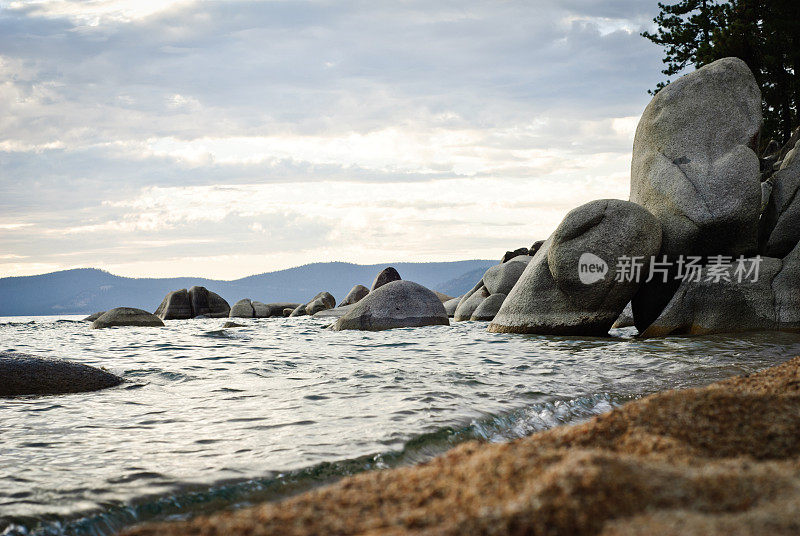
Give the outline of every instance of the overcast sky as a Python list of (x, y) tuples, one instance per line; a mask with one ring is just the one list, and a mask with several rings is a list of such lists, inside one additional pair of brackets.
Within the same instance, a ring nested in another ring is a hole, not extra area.
[(0, 2), (0, 276), (34, 274), (75, 267), (95, 267), (130, 276), (194, 275), (229, 279), (313, 262), (338, 260), (365, 263), (499, 258), (503, 252), (546, 238), (569, 210), (594, 198), (628, 198), (630, 155), (635, 124), (649, 99), (646, 90), (660, 81), (661, 51), (638, 35), (657, 12), (656, 0), (398, 1), (290, 1), (49, 0)]

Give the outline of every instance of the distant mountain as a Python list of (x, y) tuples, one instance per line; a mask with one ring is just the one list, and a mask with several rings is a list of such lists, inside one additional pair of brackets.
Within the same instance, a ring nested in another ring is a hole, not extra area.
[(463, 274), (449, 281), (442, 283), (436, 290), (448, 295), (455, 297), (461, 296), (472, 289), (483, 276), (487, 268), (481, 267)]
[[(120, 306), (134, 307), (154, 311), (168, 292), (197, 285), (206, 287), (224, 297), (231, 305), (243, 297), (265, 302), (306, 302), (319, 291), (329, 291), (340, 301), (355, 284), (370, 286), (376, 274), (388, 265), (394, 266), (403, 278), (451, 295), (458, 295), (473, 287), (480, 275), (468, 284), (466, 274), (481, 273), (498, 261), (484, 260), (463, 261), (431, 263), (398, 263), (362, 265), (341, 262), (315, 263), (289, 269), (251, 276), (231, 281), (187, 277), (171, 278), (130, 278), (117, 276), (98, 269), (75, 269), (34, 276), (0, 278), (0, 316), (87, 314)], [(467, 289), (462, 291), (456, 282), (463, 278)]]

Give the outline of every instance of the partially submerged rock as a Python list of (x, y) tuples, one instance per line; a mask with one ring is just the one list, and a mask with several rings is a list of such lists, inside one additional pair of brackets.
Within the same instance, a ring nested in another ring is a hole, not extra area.
[(453, 318), (456, 310), (458, 306), (461, 299), (462, 298), (458, 297), (447, 301), (443, 304), (448, 317)]
[(255, 318), (255, 310), (252, 303), (250, 299), (242, 299), (237, 301), (231, 309), (228, 317), (235, 318), (237, 317), (242, 318)]
[(373, 282), (371, 288), (371, 292), (390, 282), (395, 281), (401, 280), (400, 276), (396, 269), (392, 267), (387, 267), (378, 274)]
[(606, 335), (613, 324), (639, 287), (637, 279), (621, 280), (611, 272), (620, 259), (638, 257), (646, 260), (658, 252), (661, 241), (660, 225), (653, 215), (637, 204), (618, 200), (602, 200), (589, 203), (571, 211), (549, 239), (537, 253), (507, 297), (488, 330), (495, 332), (527, 333), (564, 335)]
[(321, 311), (334, 308), (336, 305), (336, 301), (333, 295), (327, 292), (319, 292), (306, 306), (306, 314), (312, 315), (312, 316)]
[(483, 285), (476, 291), (471, 293), (471, 294), (467, 299), (460, 302), (455, 311), (454, 316), (454, 321), (465, 321), (470, 320), (473, 314), (478, 307), (485, 299), (489, 297), (491, 293)]
[(503, 303), (506, 298), (506, 294), (496, 293), (489, 296), (481, 302), (472, 314), (469, 320), (476, 321), (492, 321), (500, 309)]
[(350, 304), (322, 310), (317, 312), (312, 316), (315, 318), (339, 318), (343, 316), (357, 304)]
[(157, 309), (155, 315), (165, 320), (181, 320), (194, 318), (194, 316), (188, 291), (185, 289), (169, 292)]
[(370, 292), (368, 288), (362, 285), (358, 284), (353, 287), (339, 305), (339, 307), (354, 304), (361, 300)]
[(123, 379), (109, 372), (90, 366), (65, 360), (45, 358), (13, 352), (0, 352), (0, 397), (28, 395), (50, 395), (94, 391), (120, 385)]
[(441, 302), (432, 291), (414, 282), (401, 280), (391, 282), (381, 286), (355, 305), (330, 328), (336, 331), (343, 330), (365, 330), (374, 331), (407, 327), (417, 327), (435, 325), (449, 325), (447, 315)]
[(101, 311), (92, 314), (84, 318), (83, 321), (93, 322), (95, 320), (104, 314), (107, 311)]
[(189, 290), (183, 289), (173, 291), (168, 293), (155, 312), (156, 315), (165, 320), (184, 320), (198, 317), (209, 318), (218, 318), (227, 317), (230, 311), (230, 307), (226, 301), (218, 295), (200, 286), (193, 286)]
[(141, 309), (125, 307), (119, 307), (108, 311), (94, 321), (91, 327), (95, 329), (113, 327), (129, 326), (150, 327), (164, 327), (163, 321), (157, 316)]

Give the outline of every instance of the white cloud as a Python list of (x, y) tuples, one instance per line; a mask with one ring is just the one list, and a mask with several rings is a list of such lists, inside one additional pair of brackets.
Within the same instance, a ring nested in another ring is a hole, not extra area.
[(0, 227), (0, 251), (23, 258), (0, 257), (0, 276), (48, 267), (97, 266), (134, 274), (184, 274), (186, 263), (208, 275), (236, 276), (318, 260), (389, 261), (491, 257), (547, 235), (569, 209), (597, 197), (627, 197), (630, 150), (638, 117), (660, 72), (659, 52), (636, 34), (655, 10), (639, 1), (563, 0), (484, 2), (400, 2), (248, 1), (160, 2), (117, 0), (0, 2), (0, 217), (14, 227)]

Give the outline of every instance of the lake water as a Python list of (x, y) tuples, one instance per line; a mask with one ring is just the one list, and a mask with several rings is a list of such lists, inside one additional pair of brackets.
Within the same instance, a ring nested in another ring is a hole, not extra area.
[(639, 341), (624, 329), (607, 339), (528, 336), (486, 333), (486, 323), (464, 322), (451, 325), (377, 332), (333, 332), (322, 329), (330, 322), (311, 318), (236, 320), (246, 327), (222, 329), (225, 319), (168, 321), (165, 328), (115, 328), (95, 331), (76, 317), (0, 317), (0, 349), (68, 359), (106, 368), (128, 380), (123, 386), (93, 393), (0, 400), (0, 534), (111, 534), (127, 525), (146, 520), (183, 518), (199, 511), (236, 507), (282, 497), (355, 472), (423, 461), (468, 438), (503, 441), (561, 424), (582, 420), (638, 396), (667, 388), (705, 384), (731, 375), (758, 370), (800, 354), (800, 335), (775, 333)]

